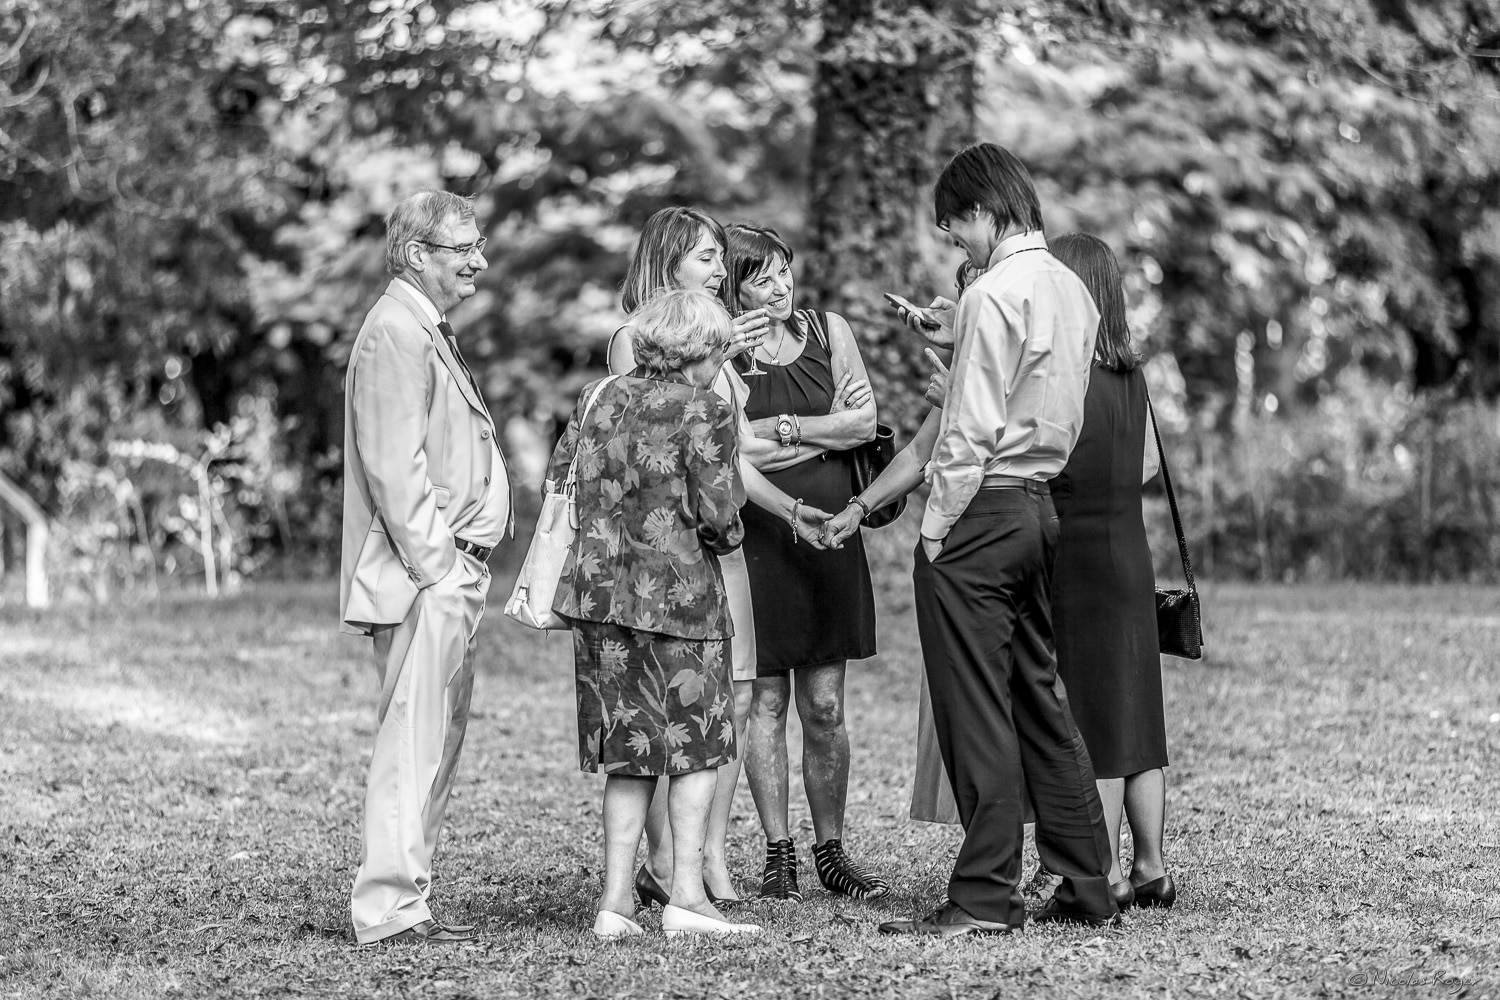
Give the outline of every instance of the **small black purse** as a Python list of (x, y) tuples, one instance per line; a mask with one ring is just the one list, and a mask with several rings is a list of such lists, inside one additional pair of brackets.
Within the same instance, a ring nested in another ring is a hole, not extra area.
[[(849, 451), (852, 468), (852, 481), (853, 495), (857, 496), (865, 490), (893, 460), (897, 452), (893, 430), (889, 425), (877, 423), (875, 438)], [(864, 527), (879, 528), (895, 522), (905, 510), (906, 500), (904, 496), (886, 505), (871, 511), (861, 522)], [(824, 349), (829, 353), (831, 367), (831, 347), (824, 314), (810, 309), (806, 314)]]
[[(877, 423), (876, 437), (852, 450), (850, 454), (853, 465), (852, 484), (855, 497), (863, 492), (893, 460), (897, 452), (892, 427)], [(875, 528), (884, 527), (896, 521), (904, 511), (907, 499), (903, 496), (891, 503), (871, 511), (862, 521), (863, 526)]]
[(1148, 410), (1158, 450), (1162, 477), (1172, 517), (1186, 584), (1184, 589), (1155, 589), (1155, 600), (1160, 652), (1188, 659), (1201, 659), (1203, 645), (1200, 602), (1164, 450), (1152, 407), (1148, 399)]

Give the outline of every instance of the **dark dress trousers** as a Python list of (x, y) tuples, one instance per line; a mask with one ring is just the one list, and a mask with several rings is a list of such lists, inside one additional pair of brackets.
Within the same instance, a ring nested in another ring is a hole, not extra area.
[(1049, 597), (1050, 573), (1059, 526), (1044, 483), (1026, 488), (980, 489), (954, 527), (934, 564), (917, 545), (914, 570), (917, 619), (939, 746), (966, 834), (947, 891), (950, 899), (976, 918), (1021, 926), (1026, 912), (1019, 886), (1025, 797), (1029, 792), (1035, 809), (1037, 847), (1043, 865), (1063, 879), (1055, 895), (1060, 904), (1072, 910), (1107, 919), (1116, 912), (1107, 883), (1109, 844), (1091, 762), (1073, 719), (1056, 669)]

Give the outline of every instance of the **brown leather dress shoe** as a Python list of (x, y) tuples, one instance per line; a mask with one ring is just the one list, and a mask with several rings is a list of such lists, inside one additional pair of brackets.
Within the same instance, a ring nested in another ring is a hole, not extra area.
[(999, 922), (981, 920), (971, 915), (953, 902), (949, 901), (932, 913), (919, 919), (890, 921), (880, 924), (878, 930), (882, 934), (906, 934), (947, 938), (969, 935), (1002, 935), (1021, 931), (1021, 927)]
[(450, 944), (472, 941), (477, 937), (477, 930), (471, 925), (445, 925), (430, 919), (376, 942), (381, 944), (390, 943)]

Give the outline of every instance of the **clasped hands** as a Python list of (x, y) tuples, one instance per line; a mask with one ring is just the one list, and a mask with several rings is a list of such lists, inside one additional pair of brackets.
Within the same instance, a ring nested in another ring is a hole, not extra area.
[(797, 516), (792, 522), (794, 532), (799, 540), (806, 542), (821, 550), (842, 548), (843, 543), (859, 529), (863, 511), (851, 502), (843, 511), (836, 515), (832, 515), (818, 508), (802, 504), (797, 505)]

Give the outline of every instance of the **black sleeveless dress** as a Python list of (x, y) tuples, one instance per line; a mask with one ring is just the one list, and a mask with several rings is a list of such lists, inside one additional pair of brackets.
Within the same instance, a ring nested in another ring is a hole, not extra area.
[(1052, 581), (1052, 608), (1058, 667), (1072, 712), (1099, 778), (1123, 777), (1168, 765), (1163, 698), (1154, 598), (1154, 570), (1143, 519), (1141, 474), (1147, 426), (1146, 384), (1141, 370), (1118, 372), (1096, 365), (1091, 373), (1080, 437), (1063, 471), (1050, 484), (1060, 524)]
[[(864, 547), (858, 531), (840, 549), (820, 551), (804, 542), (795, 542), (788, 522), (749, 503), (741, 510), (746, 533), (743, 548), (748, 566), (755, 623), (758, 675), (782, 673), (792, 669), (872, 656), (876, 653), (874, 599)], [(744, 410), (751, 420), (791, 413), (804, 418), (829, 414), (836, 391), (829, 352), (814, 331), (805, 311), (796, 316), (807, 335), (801, 356), (784, 365), (759, 362), (765, 374), (745, 377), (750, 392)], [(847, 452), (831, 452), (784, 470), (767, 473), (767, 478), (790, 496), (833, 514), (843, 510), (852, 494), (852, 464)], [(742, 355), (733, 362), (742, 373), (749, 365), (750, 359)]]

